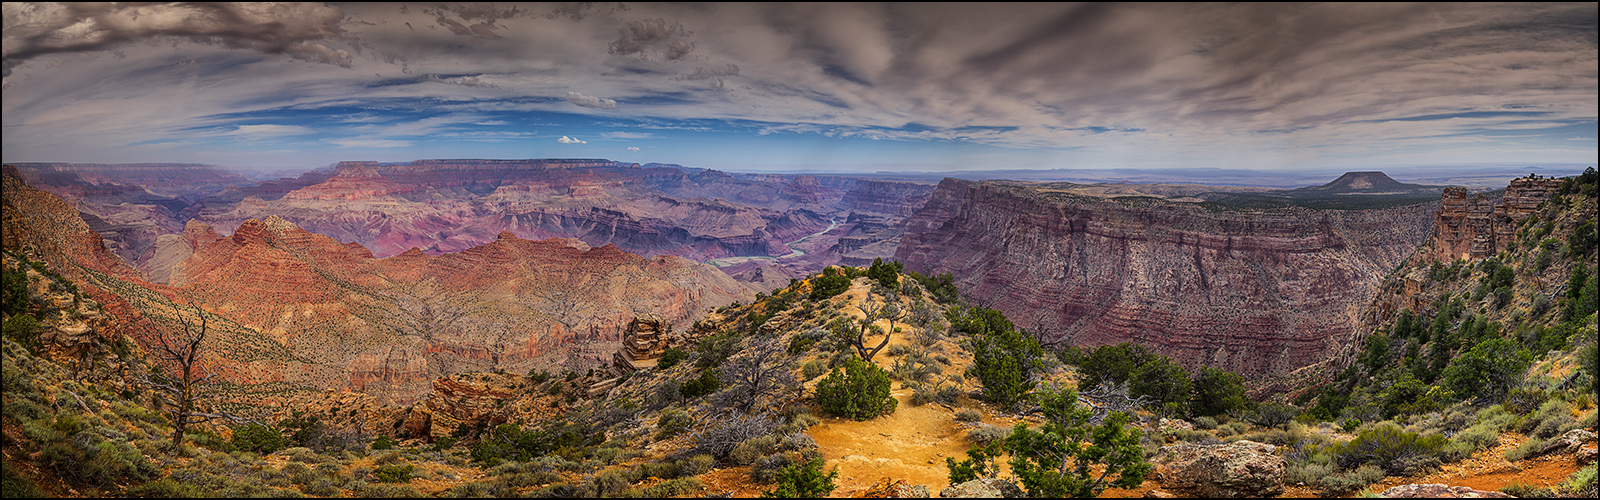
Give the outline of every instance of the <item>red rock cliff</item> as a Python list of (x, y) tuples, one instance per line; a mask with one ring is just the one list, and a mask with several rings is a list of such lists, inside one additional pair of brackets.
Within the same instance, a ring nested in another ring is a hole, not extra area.
[(1083, 347), (1130, 341), (1150, 346), (1190, 368), (1209, 364), (1251, 377), (1278, 375), (1319, 360), (1351, 335), (1358, 311), (1370, 300), (1374, 285), (1425, 238), (1434, 211), (1431, 205), (1357, 211), (1289, 209), (1260, 212), (1210, 211), (1190, 204), (1157, 202), (1121, 203), (1049, 195), (1018, 186), (946, 179), (909, 224), (895, 256), (914, 271), (953, 273), (964, 293), (1003, 311), (1021, 327), (1038, 328)]
[(1514, 240), (1516, 228), (1542, 203), (1552, 198), (1561, 185), (1561, 179), (1527, 177), (1512, 180), (1498, 203), (1487, 193), (1470, 194), (1463, 188), (1445, 188), (1441, 198), (1441, 206), (1436, 217), (1435, 228), (1424, 252), (1419, 253), (1420, 258), (1444, 262), (1460, 259), (1476, 259), (1491, 256), (1505, 249)]

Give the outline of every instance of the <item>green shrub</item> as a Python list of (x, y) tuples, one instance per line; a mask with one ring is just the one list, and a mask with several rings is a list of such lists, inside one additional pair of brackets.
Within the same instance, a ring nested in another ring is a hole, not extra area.
[(1300, 410), (1295, 407), (1274, 402), (1266, 402), (1257, 405), (1256, 409), (1250, 412), (1249, 421), (1256, 425), (1267, 428), (1284, 428), (1298, 416)]
[(1245, 407), (1246, 403), (1241, 377), (1230, 372), (1210, 367), (1201, 367), (1200, 372), (1196, 374), (1192, 382), (1192, 397), (1190, 401), (1190, 414), (1197, 416), (1215, 416), (1226, 415), (1230, 412)]
[(371, 450), (389, 450), (394, 448), (398, 443), (392, 438), (388, 436), (379, 436), (371, 445)]
[(980, 422), (982, 419), (981, 413), (975, 409), (967, 408), (963, 408), (956, 411), (954, 415), (954, 420), (961, 422)]
[(852, 358), (845, 361), (844, 370), (834, 369), (816, 385), (816, 400), (823, 410), (835, 415), (860, 420), (894, 413), (898, 401), (890, 395), (891, 382), (887, 372), (875, 364)]
[(680, 393), (686, 398), (693, 398), (707, 395), (716, 392), (721, 386), (718, 370), (714, 369), (706, 369), (698, 378), (687, 381), (680, 385)]
[(1341, 496), (1363, 488), (1382, 480), (1385, 476), (1382, 468), (1367, 465), (1348, 472), (1323, 476), (1314, 483), (1326, 493), (1336, 496)]
[(838, 476), (838, 471), (836, 466), (826, 474), (822, 472), (825, 462), (819, 455), (803, 464), (792, 464), (780, 471), (775, 489), (762, 492), (762, 498), (817, 498), (829, 495), (837, 488), (835, 482)]
[(416, 498), (425, 496), (422, 492), (413, 486), (409, 485), (383, 484), (382, 483), (376, 484), (360, 483), (353, 488), (356, 492), (357, 498)]
[(1500, 492), (1505, 493), (1516, 498), (1554, 498), (1554, 493), (1547, 488), (1540, 488), (1528, 483), (1518, 480), (1513, 480), (1500, 488)]
[[(1145, 460), (1145, 451), (1140, 445), (1142, 431), (1127, 425), (1128, 415), (1120, 412), (1110, 413), (1099, 425), (1089, 424), (1093, 410), (1078, 405), (1076, 393), (1069, 389), (1052, 388), (1039, 391), (1036, 397), (1046, 422), (1036, 431), (1019, 422), (1005, 441), (1007, 450), (1011, 453), (1010, 466), (1031, 498), (1097, 497), (1106, 487), (1132, 488), (1139, 485), (1154, 467)], [(1104, 467), (1104, 472), (1096, 474), (1091, 471), (1090, 466)], [(1115, 479), (1107, 480), (1114, 471)]]
[(692, 478), (680, 478), (663, 481), (655, 484), (643, 490), (643, 496), (657, 498), (666, 498), (689, 494), (697, 492), (703, 488), (703, 484), (698, 479)]
[(760, 458), (774, 452), (779, 441), (779, 436), (769, 434), (744, 441), (738, 444), (729, 455), (729, 459), (735, 464), (741, 466), (750, 465)]
[(849, 289), (851, 282), (850, 278), (840, 275), (826, 275), (811, 279), (812, 289), (808, 297), (814, 301), (826, 300), (846, 291)]
[(663, 353), (659, 359), (656, 366), (657, 370), (664, 370), (669, 369), (688, 357), (688, 353), (682, 349), (674, 348), (667, 348)]
[(1043, 349), (1036, 339), (1022, 332), (1014, 330), (999, 330), (979, 334), (971, 338), (971, 348), (974, 360), (968, 370), (968, 376), (977, 377), (982, 384), (985, 399), (1005, 409), (1014, 409), (1026, 399), (1029, 392), (1037, 385), (1033, 376), (1041, 367), (1040, 363), (1044, 355)]
[(1217, 428), (1218, 424), (1215, 418), (1208, 416), (1198, 416), (1193, 419), (1192, 423), (1196, 429), (1207, 430), (1212, 430)]
[(1533, 453), (1539, 451), (1545, 445), (1545, 440), (1537, 438), (1531, 437), (1521, 445), (1515, 448), (1505, 451), (1503, 455), (1506, 460), (1512, 462), (1520, 461), (1526, 458)]
[(269, 454), (285, 448), (289, 444), (287, 439), (278, 428), (256, 424), (249, 424), (235, 429), (230, 442), (235, 449), (263, 454)]
[(827, 368), (821, 360), (812, 360), (805, 362), (802, 368), (803, 379), (808, 381), (822, 375), (827, 369)]
[(1560, 484), (1558, 488), (1561, 493), (1571, 496), (1583, 496), (1594, 497), (1597, 490), (1597, 464), (1589, 464), (1573, 473)]
[(691, 457), (687, 460), (680, 462), (681, 472), (682, 476), (696, 476), (709, 471), (713, 468), (716, 462), (715, 457), (709, 454), (700, 454)]
[(410, 482), (416, 469), (414, 465), (410, 464), (389, 464), (381, 466), (373, 472), (373, 476), (380, 482), (387, 483), (401, 483)]
[(1381, 468), (1390, 475), (1403, 476), (1416, 475), (1439, 465), (1442, 461), (1443, 448), (1449, 440), (1439, 435), (1420, 435), (1403, 431), (1398, 425), (1386, 422), (1361, 431), (1355, 439), (1333, 447), (1330, 454), (1342, 469), (1349, 470), (1365, 465), (1373, 465)]

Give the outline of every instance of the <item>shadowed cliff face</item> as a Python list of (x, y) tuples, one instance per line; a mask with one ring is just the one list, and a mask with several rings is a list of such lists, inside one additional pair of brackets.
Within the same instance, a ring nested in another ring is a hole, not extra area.
[(1124, 202), (1051, 195), (1027, 187), (946, 179), (908, 225), (895, 256), (915, 271), (952, 273), (965, 294), (1002, 310), (1021, 326), (1085, 347), (1129, 341), (1151, 346), (1191, 369), (1207, 364), (1252, 377), (1278, 375), (1319, 360), (1350, 336), (1360, 307), (1368, 303), (1377, 280), (1408, 256), (1428, 234), (1436, 203), (1381, 210), (1317, 210), (1294, 208), (1255, 212), (1208, 210), (1197, 205), (1146, 199)]

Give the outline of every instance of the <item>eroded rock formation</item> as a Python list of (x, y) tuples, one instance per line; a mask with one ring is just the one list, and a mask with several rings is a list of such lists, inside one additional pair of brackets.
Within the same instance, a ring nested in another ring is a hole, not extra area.
[(1561, 180), (1529, 176), (1511, 181), (1498, 201), (1489, 193), (1469, 193), (1463, 188), (1446, 188), (1442, 196), (1433, 234), (1428, 244), (1428, 251), (1419, 255), (1424, 258), (1446, 263), (1458, 259), (1476, 259), (1491, 256), (1505, 249), (1514, 240), (1516, 228), (1542, 203), (1552, 198), (1560, 187)]

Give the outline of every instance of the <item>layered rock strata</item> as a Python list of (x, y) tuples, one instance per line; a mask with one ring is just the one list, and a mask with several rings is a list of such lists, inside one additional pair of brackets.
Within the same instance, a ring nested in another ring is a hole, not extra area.
[(1205, 365), (1227, 369), (1250, 378), (1282, 374), (1330, 355), (1352, 335), (1360, 309), (1370, 301), (1375, 284), (1422, 241), (1433, 218), (1432, 204), (1377, 210), (1316, 210), (1296, 208), (1250, 211), (1213, 210), (1196, 204), (1140, 200), (1121, 202), (1041, 192), (1019, 185), (946, 179), (908, 225), (895, 256), (911, 269), (927, 273), (951, 272), (965, 295), (1002, 310), (1021, 327), (1044, 332), (1048, 337), (1086, 347), (1125, 342), (1147, 345), (1192, 369)]
[(1531, 176), (1512, 180), (1498, 202), (1488, 193), (1469, 194), (1464, 188), (1455, 187), (1447, 188), (1443, 192), (1433, 234), (1423, 257), (1434, 261), (1449, 262), (1458, 259), (1478, 259), (1494, 255), (1504, 250), (1514, 240), (1516, 228), (1541, 204), (1555, 196), (1562, 180)]

